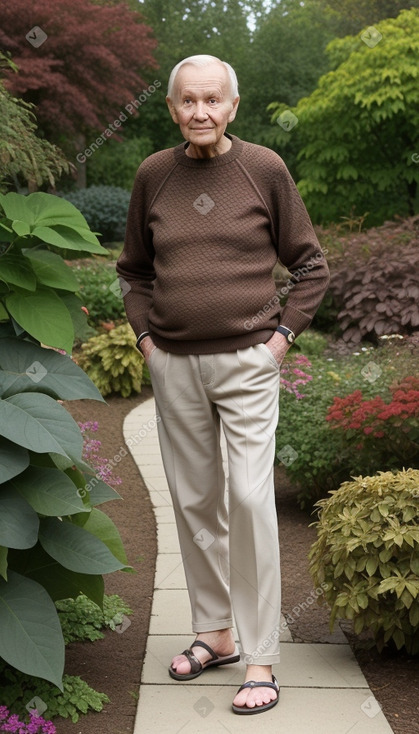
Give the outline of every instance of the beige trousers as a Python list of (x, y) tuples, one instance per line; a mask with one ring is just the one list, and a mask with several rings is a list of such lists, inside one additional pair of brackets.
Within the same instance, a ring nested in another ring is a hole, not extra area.
[[(232, 627), (234, 615), (242, 656), (248, 664), (271, 665), (279, 661), (280, 586), (279, 544), (273, 480), (275, 437), (278, 415), (279, 368), (267, 345), (261, 344), (234, 352), (206, 355), (176, 355), (156, 348), (151, 355), (149, 365), (159, 421), (159, 439), (165, 471), (173, 503), (192, 612), (192, 630), (197, 633)], [(220, 446), (220, 420), (226, 440), (229, 476), (227, 493)]]

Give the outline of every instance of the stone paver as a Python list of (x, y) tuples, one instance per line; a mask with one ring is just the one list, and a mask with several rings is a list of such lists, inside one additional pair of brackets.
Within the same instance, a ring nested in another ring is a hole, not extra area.
[(209, 670), (197, 679), (184, 683), (173, 681), (167, 670), (171, 657), (189, 645), (192, 639), (189, 601), (176, 531), (175, 518), (160, 456), (155, 418), (154, 400), (150, 398), (132, 411), (124, 421), (124, 437), (148, 489), (156, 518), (158, 539), (158, 553), (150, 625), (134, 730), (134, 734), (206, 734), (243, 734), (263, 728), (265, 734), (312, 734), (317, 731), (327, 734), (391, 734), (392, 730), (371, 691), (347, 643), (338, 634), (330, 643), (306, 644), (294, 642), (283, 618), (281, 627), (284, 631), (280, 642), (281, 662), (273, 669), (281, 687), (280, 703), (274, 709), (257, 716), (236, 716), (231, 711), (231, 702), (243, 679), (244, 663)]

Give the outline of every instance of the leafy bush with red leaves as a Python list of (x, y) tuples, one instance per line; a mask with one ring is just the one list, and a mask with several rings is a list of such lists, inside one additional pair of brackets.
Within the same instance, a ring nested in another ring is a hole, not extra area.
[(351, 446), (358, 452), (357, 461), (371, 472), (396, 468), (419, 468), (419, 377), (408, 376), (391, 386), (391, 399), (388, 403), (380, 396), (365, 400), (360, 389), (342, 398), (335, 397), (332, 405), (328, 410), (326, 418), (331, 428), (344, 432), (344, 440), (347, 447)]
[(367, 262), (357, 259), (349, 263), (344, 263), (332, 274), (330, 289), (336, 301), (341, 307), (337, 317), (345, 341), (358, 344), (364, 337), (375, 341), (383, 335), (394, 334), (410, 334), (419, 327), (419, 272), (417, 266), (417, 249), (413, 243), (395, 251), (387, 250), (371, 256)]
[[(50, 140), (59, 139), (63, 144), (63, 136), (77, 136), (91, 130), (102, 131), (145, 86), (144, 73), (157, 66), (152, 54), (158, 42), (151, 37), (152, 29), (143, 22), (140, 13), (134, 11), (125, 3), (107, 4), (84, 0), (15, 0), (10, 3), (2, 3), (0, 37), (0, 46), (9, 53), (20, 72), (16, 74), (6, 71), (5, 82), (10, 92), (28, 102), (36, 104), (37, 119), (40, 127)], [(34, 45), (30, 40), (31, 28), (35, 36), (41, 31), (46, 39)]]

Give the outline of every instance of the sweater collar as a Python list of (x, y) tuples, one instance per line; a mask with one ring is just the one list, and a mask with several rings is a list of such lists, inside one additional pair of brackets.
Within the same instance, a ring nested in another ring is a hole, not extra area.
[(231, 148), (225, 153), (211, 158), (201, 159), (189, 157), (185, 152), (188, 143), (183, 143), (177, 146), (173, 150), (174, 156), (177, 163), (183, 166), (191, 168), (202, 168), (206, 169), (221, 166), (229, 163), (236, 159), (241, 153), (243, 146), (243, 142), (236, 136), (228, 133), (224, 133), (232, 142)]

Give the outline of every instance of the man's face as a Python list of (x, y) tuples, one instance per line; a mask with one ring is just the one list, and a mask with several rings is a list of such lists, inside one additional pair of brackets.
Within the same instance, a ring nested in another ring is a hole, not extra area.
[(196, 67), (190, 64), (183, 65), (176, 76), (172, 99), (166, 98), (172, 118), (180, 127), (183, 137), (192, 145), (200, 147), (211, 147), (218, 144), (223, 135), (228, 123), (234, 120), (238, 104), (240, 98), (232, 99), (229, 79), (227, 70), (221, 64), (216, 63), (203, 67)]

